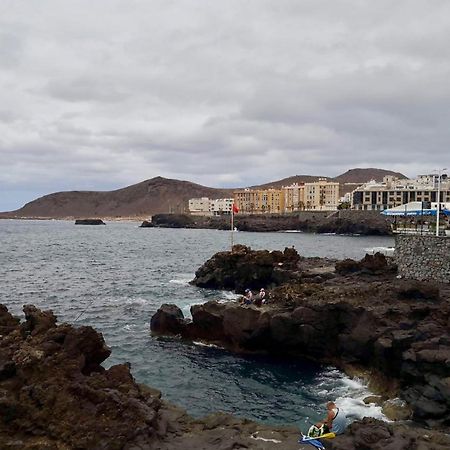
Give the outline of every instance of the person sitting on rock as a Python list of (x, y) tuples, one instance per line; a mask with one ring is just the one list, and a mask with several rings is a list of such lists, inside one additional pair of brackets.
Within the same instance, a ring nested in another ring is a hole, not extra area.
[(255, 296), (254, 295), (253, 303), (258, 307), (262, 306), (263, 303), (265, 303), (265, 292), (264, 288), (261, 288), (259, 293)]
[(347, 418), (343, 410), (337, 406), (334, 402), (331, 401), (327, 403), (327, 417), (323, 420), (314, 425), (312, 425), (308, 431), (308, 437), (319, 437), (327, 433), (332, 432), (336, 434), (341, 434), (344, 432), (347, 425)]
[(264, 288), (261, 288), (260, 291), (259, 296), (261, 300), (262, 305), (263, 304), (266, 303), (266, 293)]
[(253, 294), (251, 290), (250, 289), (246, 289), (245, 292), (244, 300), (244, 304), (252, 304), (253, 302)]

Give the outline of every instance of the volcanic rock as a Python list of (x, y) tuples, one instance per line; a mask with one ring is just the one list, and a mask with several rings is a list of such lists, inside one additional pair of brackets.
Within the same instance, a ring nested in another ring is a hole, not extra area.
[(75, 225), (105, 225), (105, 223), (100, 219), (76, 219), (75, 221)]
[(299, 267), (300, 257), (294, 248), (287, 248), (283, 251), (254, 251), (249, 247), (242, 245), (234, 245), (232, 251), (217, 253), (196, 271), (194, 279), (191, 283), (197, 286), (218, 289), (227, 289), (242, 293), (247, 289), (256, 289), (276, 286), (299, 277)]
[(10, 314), (4, 306), (0, 304), (0, 322), (3, 332), (0, 342), (0, 448), (28, 450), (45, 449), (99, 449), (184, 450), (240, 448), (259, 450), (283, 449), (290, 450), (298, 449), (298, 430), (265, 426), (219, 413), (211, 415), (203, 419), (193, 419), (182, 410), (162, 400), (160, 392), (144, 385), (136, 383), (131, 374), (129, 364), (121, 364), (105, 369), (100, 364), (111, 354), (101, 334), (90, 327), (76, 327), (66, 324), (56, 325), (56, 318), (51, 311), (41, 311), (30, 304), (24, 307), (26, 321), (22, 324)]
[(349, 426), (345, 434), (327, 442), (327, 449), (336, 450), (425, 450), (441, 450), (448, 449), (450, 445), (450, 437), (442, 433), (440, 434), (427, 432), (420, 428), (416, 429), (405, 426), (389, 424), (376, 419), (369, 418), (365, 418), (361, 421), (355, 422)]
[(388, 261), (386, 257), (378, 252), (374, 255), (366, 254), (362, 260), (358, 261), (351, 259), (345, 259), (336, 263), (336, 273), (343, 274), (356, 273), (356, 272), (373, 275), (380, 275), (386, 273), (394, 273), (397, 269), (395, 265)]
[(157, 313), (152, 316), (151, 321), (151, 328), (154, 334), (169, 334), (176, 335), (180, 334), (184, 325), (184, 317), (182, 312), (180, 308), (175, 305), (164, 304), (158, 309)]
[[(445, 426), (450, 420), (450, 338), (448, 325), (450, 320), (450, 286), (400, 280), (395, 277), (395, 267), (381, 254), (367, 256), (360, 261), (347, 261), (336, 264), (336, 274), (318, 281), (304, 274), (312, 271), (307, 258), (300, 258), (293, 248), (280, 252), (254, 252), (243, 246), (236, 246), (233, 251), (216, 254), (198, 270), (194, 283), (202, 286), (239, 289), (252, 283), (252, 279), (258, 280), (253, 286), (275, 285), (274, 272), (281, 260), (287, 274), (285, 283), (269, 291), (269, 303), (261, 306), (232, 303), (220, 303), (212, 301), (191, 307), (192, 321), (183, 321), (177, 312), (176, 333), (186, 339), (204, 340), (241, 352), (265, 352), (287, 357), (302, 357), (333, 364), (345, 370), (353, 367), (370, 374), (369, 378), (382, 394), (399, 397), (408, 402), (406, 416), (412, 411), (413, 419), (431, 426)], [(156, 333), (165, 334), (164, 327), (159, 327)]]

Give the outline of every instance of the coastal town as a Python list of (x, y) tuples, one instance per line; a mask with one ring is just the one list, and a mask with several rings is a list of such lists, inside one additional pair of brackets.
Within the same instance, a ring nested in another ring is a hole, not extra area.
[(420, 175), (414, 179), (402, 179), (389, 175), (384, 177), (381, 182), (373, 180), (355, 187), (356, 183), (340, 183), (323, 178), (313, 182), (297, 183), (279, 188), (255, 189), (249, 188), (234, 190), (233, 198), (211, 199), (206, 197), (190, 199), (188, 207), (190, 214), (207, 216), (212, 215), (231, 214), (233, 203), (241, 213), (250, 214), (265, 214), (275, 213), (282, 214), (298, 211), (335, 211), (339, 209), (371, 210), (382, 211), (404, 205), (413, 202), (425, 202), (429, 206), (424, 209), (437, 209), (438, 195), (440, 203), (442, 209), (450, 209), (450, 179), (447, 174)]

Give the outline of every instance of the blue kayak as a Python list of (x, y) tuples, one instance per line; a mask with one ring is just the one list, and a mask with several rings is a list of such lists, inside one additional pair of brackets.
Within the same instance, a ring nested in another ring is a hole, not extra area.
[(302, 435), (298, 441), (300, 443), (304, 443), (309, 444), (316, 448), (320, 450), (325, 450), (325, 448), (321, 442), (319, 440)]

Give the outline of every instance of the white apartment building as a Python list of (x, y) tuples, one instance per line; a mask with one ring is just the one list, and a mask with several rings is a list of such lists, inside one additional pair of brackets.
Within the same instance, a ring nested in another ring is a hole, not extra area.
[(232, 198), (223, 198), (221, 199), (214, 199), (210, 200), (210, 210), (212, 213), (212, 215), (232, 214), (231, 213), (234, 201), (234, 199)]
[(233, 203), (233, 198), (211, 199), (207, 197), (200, 198), (194, 198), (190, 199), (188, 203), (189, 209), (190, 214), (195, 215), (207, 216), (227, 214), (231, 214)]
[[(437, 202), (438, 178), (438, 174), (431, 174), (427, 175), (420, 175), (415, 179), (401, 179), (391, 176), (384, 177), (382, 182), (371, 181), (362, 185), (352, 192), (352, 208), (363, 210), (382, 210), (417, 201), (422, 202), (429, 202), (433, 203)], [(440, 192), (440, 203), (446, 203), (450, 202), (450, 180), (446, 174), (441, 175)]]

